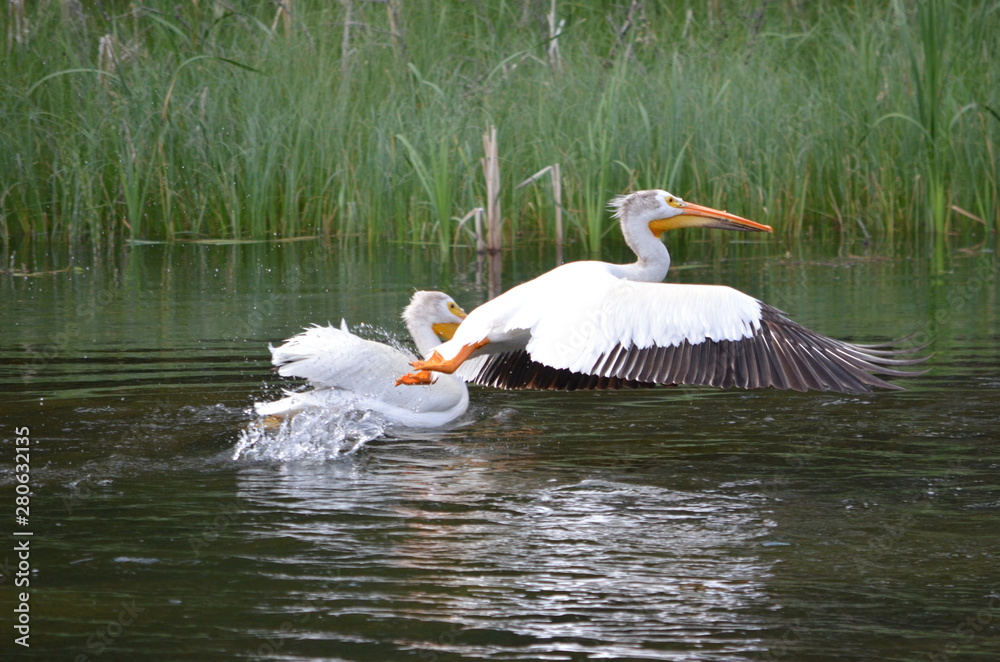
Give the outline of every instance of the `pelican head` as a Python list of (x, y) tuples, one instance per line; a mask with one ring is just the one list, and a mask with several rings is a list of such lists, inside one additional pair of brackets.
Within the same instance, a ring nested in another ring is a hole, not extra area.
[(640, 191), (614, 198), (610, 204), (621, 224), (623, 233), (628, 237), (637, 231), (636, 225), (646, 225), (651, 233), (657, 237), (667, 230), (688, 227), (701, 227), (741, 231), (773, 232), (773, 228), (726, 212), (688, 202), (666, 191), (657, 189)]
[(442, 342), (450, 340), (466, 315), (462, 308), (447, 294), (437, 291), (416, 291), (412, 297), (410, 302), (404, 310), (402, 316), (411, 335), (422, 353)]

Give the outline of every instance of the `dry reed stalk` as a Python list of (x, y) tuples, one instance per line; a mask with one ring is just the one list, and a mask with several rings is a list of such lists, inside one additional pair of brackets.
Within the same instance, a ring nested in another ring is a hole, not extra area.
[(401, 0), (388, 0), (386, 4), (390, 35), (394, 50), (399, 57), (405, 61), (407, 59), (406, 48), (406, 36), (401, 16), (401, 12), (399, 4)]
[(497, 142), (497, 129), (493, 126), (483, 135), (483, 143), (486, 156), (481, 161), (487, 188), (487, 250), (492, 254), (499, 253), (502, 247), (501, 228), (501, 213), (499, 197), (500, 189), (500, 175)]
[(8, 50), (12, 49), (14, 45), (21, 46), (27, 43), (29, 30), (28, 25), (28, 19), (26, 15), (24, 0), (9, 0), (11, 21), (8, 27)]
[(552, 173), (552, 187), (555, 210), (556, 257), (557, 262), (561, 264), (563, 261), (563, 223), (562, 214), (563, 210), (562, 201), (561, 168), (559, 163), (554, 163)]
[(477, 253), (484, 253), (486, 250), (486, 244), (483, 238), (482, 225), (482, 216), (484, 211), (484, 207), (476, 207), (459, 220), (456, 230), (455, 244), (458, 243), (457, 238), (459, 233), (464, 225), (470, 218), (474, 219), (474, 235)]
[(64, 27), (76, 31), (85, 32), (86, 28), (86, 16), (80, 0), (63, 0), (61, 7), (61, 16)]
[[(110, 74), (116, 74), (122, 65), (132, 60), (139, 55), (135, 45), (122, 42), (112, 34), (108, 33), (99, 38), (98, 49), (97, 66), (98, 70)], [(101, 76), (101, 83), (108, 86), (107, 77)]]
[(483, 232), (482, 221), (484, 209), (481, 207), (477, 207), (474, 211), (474, 224), (476, 240), (476, 245), (477, 253), (485, 253), (487, 246), (483, 236)]
[(283, 25), (286, 38), (289, 36), (291, 29), (291, 17), (294, 0), (280, 0), (278, 3), (278, 9), (272, 24), (271, 29), (272, 33), (275, 31), (280, 20)]
[(558, 38), (561, 35), (566, 23), (565, 18), (557, 21), (556, 8), (556, 0), (551, 0), (550, 10), (547, 17), (549, 32), (549, 42), (547, 50), (547, 54), (550, 66), (554, 68), (560, 68), (562, 65), (562, 60), (559, 48)]
[(99, 70), (104, 72), (113, 73), (117, 67), (116, 41), (114, 36), (110, 34), (106, 34), (99, 38), (97, 65)]
[(342, 0), (345, 8), (344, 24), (341, 45), (341, 69), (342, 83), (347, 81), (349, 70), (350, 44), (350, 29), (352, 17), (353, 0)]

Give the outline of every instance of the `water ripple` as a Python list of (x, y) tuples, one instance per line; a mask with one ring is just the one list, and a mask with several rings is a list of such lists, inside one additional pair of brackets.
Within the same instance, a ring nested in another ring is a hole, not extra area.
[[(678, 640), (702, 641), (707, 650), (724, 650), (741, 638), (740, 650), (747, 651), (746, 634), (762, 629), (761, 620), (751, 613), (767, 601), (766, 583), (773, 562), (759, 557), (757, 539), (769, 533), (772, 524), (761, 518), (753, 499), (712, 491), (688, 491), (602, 478), (557, 483), (525, 481), (528, 491), (512, 494), (479, 458), (438, 456), (402, 467), (383, 462), (368, 464), (362, 456), (314, 471), (285, 471), (278, 475), (253, 472), (243, 476), (242, 497), (267, 509), (284, 508), (288, 515), (253, 533), (267, 549), (266, 540), (305, 543), (296, 555), (264, 573), (272, 580), (297, 581), (296, 576), (328, 576), (325, 582), (316, 581), (307, 600), (338, 620), (359, 618), (355, 632), (423, 632), (419, 641), (397, 635), (394, 646), (500, 659), (534, 659), (541, 651), (608, 656), (641, 655), (645, 659), (677, 659), (670, 650)], [(397, 444), (378, 446), (379, 454), (412, 455)], [(267, 556), (256, 559), (265, 568)]]

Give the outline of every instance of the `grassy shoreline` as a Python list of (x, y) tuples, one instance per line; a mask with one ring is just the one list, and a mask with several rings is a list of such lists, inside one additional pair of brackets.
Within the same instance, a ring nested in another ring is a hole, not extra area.
[(555, 3), (556, 19), (567, 22), (556, 40), (549, 39), (548, 2), (471, 3), (293, 1), (286, 14), (269, 2), (155, 3), (143, 9), (124, 2), (101, 3), (104, 10), (42, 0), (20, 13), (15, 2), (2, 18), (6, 44), (0, 76), (0, 230), (4, 242), (27, 235), (91, 240), (350, 236), (434, 243), (443, 249), (472, 240), (457, 220), (485, 201), (481, 136), (492, 124), (498, 128), (505, 235), (552, 237), (555, 207), (545, 178), (516, 190), (514, 185), (545, 167), (559, 162), (567, 238), (596, 248), (611, 226), (604, 204), (615, 192), (658, 186), (701, 203), (727, 208), (793, 235), (890, 240), (1000, 230), (1000, 66), (1000, 2), (857, 2), (833, 9), (789, 1), (761, 3), (757, 11), (675, 3)]

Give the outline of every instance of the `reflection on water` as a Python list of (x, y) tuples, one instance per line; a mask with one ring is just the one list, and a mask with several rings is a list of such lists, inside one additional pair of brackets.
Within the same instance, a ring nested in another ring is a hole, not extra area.
[[(295, 385), (270, 373), (267, 347), (307, 325), (346, 319), (381, 339), (404, 336), (399, 313), (415, 286), (445, 289), (469, 310), (487, 296), (471, 256), (438, 257), (391, 246), (384, 257), (300, 243), (286, 246), (142, 246), (93, 262), (74, 255), (80, 271), (45, 278), (0, 280), (7, 319), (0, 328), (0, 427), (32, 429), (32, 651), (44, 659), (528, 660), (639, 659), (692, 660), (997, 659), (1000, 600), (996, 532), (1000, 523), (997, 434), (1000, 393), (997, 264), (992, 254), (956, 255), (946, 273), (934, 273), (920, 260), (767, 257), (759, 248), (733, 243), (678, 251), (676, 281), (728, 283), (789, 311), (797, 320), (830, 335), (865, 343), (907, 334), (932, 342), (932, 372), (906, 382), (907, 391), (858, 395), (668, 389), (613, 393), (511, 393), (472, 388), (470, 411), (449, 429), (419, 432), (390, 428), (365, 412), (317, 413), (270, 431), (252, 426), (250, 406)], [(552, 266), (551, 256), (507, 255), (505, 288)], [(58, 246), (36, 270), (61, 267)], [(0, 476), (8, 494), (15, 478)]]
[[(763, 561), (746, 546), (774, 525), (758, 515), (758, 497), (684, 491), (606, 479), (565, 482), (535, 477), (513, 494), (503, 472), (519, 469), (472, 455), (443, 457), (427, 448), (410, 448), (380, 458), (380, 467), (334, 468), (329, 475), (314, 472), (243, 476), (240, 496), (259, 508), (287, 508), (292, 514), (285, 523), (257, 532), (263, 538), (292, 538), (309, 543), (291, 563), (299, 574), (323, 573), (316, 565), (337, 564), (335, 581), (304, 597), (333, 618), (354, 618), (362, 626), (351, 646), (379, 648), (386, 631), (399, 649), (423, 649), (468, 655), (528, 657), (545, 640), (549, 651), (582, 655), (593, 652), (623, 657), (674, 658), (670, 650), (678, 639), (698, 640), (703, 650), (752, 650), (763, 621), (753, 613), (768, 601), (763, 585), (773, 561)], [(409, 467), (414, 449), (433, 458)], [(412, 578), (401, 585), (398, 576)], [(378, 481), (364, 474), (375, 471)]]

